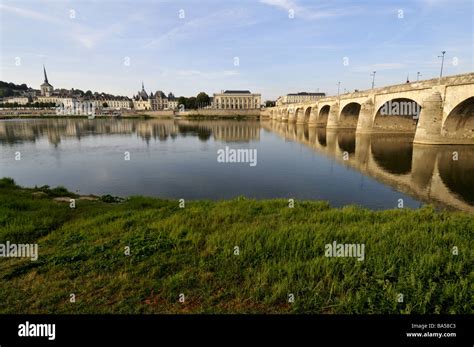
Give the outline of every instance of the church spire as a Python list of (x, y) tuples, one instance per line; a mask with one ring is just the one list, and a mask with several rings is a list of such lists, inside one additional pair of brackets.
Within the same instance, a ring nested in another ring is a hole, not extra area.
[(47, 83), (48, 83), (48, 80), (44, 64), (43, 63), (44, 75), (44, 80), (45, 78), (44, 82)]
[(142, 91), (144, 91), (144, 84), (142, 80)]

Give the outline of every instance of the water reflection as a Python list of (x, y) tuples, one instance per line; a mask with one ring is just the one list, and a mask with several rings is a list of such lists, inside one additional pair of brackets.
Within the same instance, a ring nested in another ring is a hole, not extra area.
[[(473, 182), (474, 172), (474, 152), (470, 148), (464, 147), (458, 148), (449, 146), (451, 147), (443, 151), (438, 154), (438, 168), (440, 176), (444, 184), (449, 187), (470, 204), (474, 206), (474, 186)], [(456, 156), (458, 156), (457, 160), (454, 160)]]
[(0, 122), (0, 144), (16, 144), (24, 142), (34, 142), (46, 136), (51, 144), (57, 145), (65, 138), (72, 137), (79, 139), (88, 136), (117, 135), (130, 135), (135, 134), (148, 143), (151, 140), (165, 141), (169, 138), (192, 136), (196, 136), (204, 142), (212, 137), (216, 140), (231, 142), (246, 142), (259, 140), (260, 130), (260, 125), (258, 121), (223, 121), (218, 123), (211, 121), (202, 121), (196, 122), (192, 121), (167, 119), (155, 120), (123, 119), (119, 120), (101, 119), (39, 119), (35, 120), (13, 120)]
[[(417, 199), (435, 204), (442, 207), (449, 207), (474, 212), (474, 146), (429, 146), (413, 144), (413, 134), (356, 134), (355, 131), (329, 129), (305, 126), (303, 130), (309, 136), (302, 136), (298, 132), (301, 128), (295, 128), (291, 125), (275, 121), (262, 122), (262, 127), (270, 129), (286, 139), (303, 143), (315, 151), (332, 157), (342, 164), (353, 168)], [(344, 159), (345, 151), (349, 154), (348, 159)]]
[[(202, 198), (227, 198), (242, 195), (259, 198), (289, 197), (328, 200), (335, 206), (354, 203), (374, 208), (393, 208), (398, 197), (404, 197), (406, 206), (416, 207), (422, 201), (474, 212), (474, 146), (433, 146), (413, 145), (413, 134), (391, 134), (375, 135), (359, 134), (349, 130), (340, 131), (272, 121), (218, 121), (110, 119), (38, 119), (0, 121), (0, 176), (11, 176), (24, 185), (64, 185), (73, 190), (79, 187), (83, 193), (124, 195), (143, 194), (165, 197)], [(238, 148), (258, 148), (258, 165), (254, 168), (244, 165), (221, 165), (216, 160), (216, 151), (223, 146), (222, 141)], [(133, 162), (124, 166), (123, 151), (132, 151)], [(11, 161), (18, 150), (26, 160), (19, 162)], [(301, 151), (299, 143), (306, 145), (312, 151)]]
[(384, 135), (378, 135), (374, 134), (371, 138), (371, 152), (375, 161), (380, 167), (389, 172), (398, 175), (409, 174), (412, 168), (413, 150), (413, 143), (414, 135), (410, 134), (406, 135), (400, 134), (394, 134), (390, 136)]

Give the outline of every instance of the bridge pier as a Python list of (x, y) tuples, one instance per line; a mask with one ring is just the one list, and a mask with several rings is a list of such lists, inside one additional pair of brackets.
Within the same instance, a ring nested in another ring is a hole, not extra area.
[(371, 139), (370, 134), (366, 133), (356, 133), (356, 142), (355, 149), (356, 147), (355, 157), (355, 161), (358, 167), (362, 170), (366, 170), (367, 164), (369, 162), (370, 150), (370, 143)]
[(295, 123), (296, 121), (296, 112), (298, 112), (294, 109), (290, 109), (289, 113), (288, 122), (291, 123)]
[(437, 92), (436, 91), (423, 100), (422, 108), (419, 117), (414, 139), (414, 143), (425, 144), (437, 144), (442, 143), (441, 134), (441, 128), (443, 116), (443, 102), (441, 93)]
[(312, 127), (313, 127), (317, 125), (317, 116), (319, 113), (319, 107), (315, 106), (313, 106), (311, 110), (310, 116), (308, 121), (308, 125)]
[(330, 108), (327, 123), (327, 128), (330, 129), (337, 129), (339, 126), (339, 116), (340, 112), (339, 107), (339, 103), (335, 103), (330, 106)]
[(437, 152), (439, 151), (439, 147), (426, 146), (414, 145), (413, 148), (411, 177), (413, 181), (415, 186), (421, 191), (428, 191), (433, 175), (435, 169), (435, 165), (437, 158)]
[(305, 122), (305, 114), (304, 110), (301, 110), (297, 112), (296, 120), (296, 124), (304, 124)]
[(370, 98), (360, 105), (361, 106), (356, 129), (357, 133), (367, 133), (371, 132), (372, 128), (373, 118), (375, 112), (373, 99), (371, 98)]

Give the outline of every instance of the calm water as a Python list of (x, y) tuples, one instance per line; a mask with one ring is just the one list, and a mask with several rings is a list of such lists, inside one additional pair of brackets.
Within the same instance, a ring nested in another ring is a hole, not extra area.
[[(0, 120), (0, 175), (14, 178), (18, 184), (27, 186), (62, 185), (81, 194), (146, 195), (170, 198), (201, 199), (225, 199), (241, 195), (257, 198), (285, 198), (327, 200), (334, 206), (357, 204), (376, 209), (394, 208), (402, 198), (406, 207), (418, 207), (425, 202), (433, 202), (439, 205), (473, 211), (474, 201), (474, 147), (455, 147), (412, 146), (412, 136), (365, 136), (346, 131), (334, 131), (274, 122), (242, 121), (217, 121), (102, 119), (38, 119), (34, 120)], [(221, 163), (217, 161), (217, 151), (227, 146), (231, 149), (257, 149), (257, 165), (253, 167), (246, 163)], [(459, 150), (459, 161), (452, 161), (453, 150)], [(130, 160), (125, 160), (125, 152), (130, 152)], [(22, 160), (14, 160), (18, 151)]]

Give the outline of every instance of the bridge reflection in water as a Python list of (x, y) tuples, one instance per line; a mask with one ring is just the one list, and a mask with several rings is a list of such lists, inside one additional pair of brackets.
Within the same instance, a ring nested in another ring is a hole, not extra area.
[(285, 123), (271, 120), (261, 122), (263, 128), (278, 134), (286, 140), (299, 142), (317, 152), (333, 158), (341, 164), (356, 170), (417, 199), (443, 207), (447, 207), (474, 212), (474, 146), (460, 145), (447, 146), (423, 145), (413, 144), (414, 134), (356, 134), (355, 130), (328, 129), (299, 124)]

